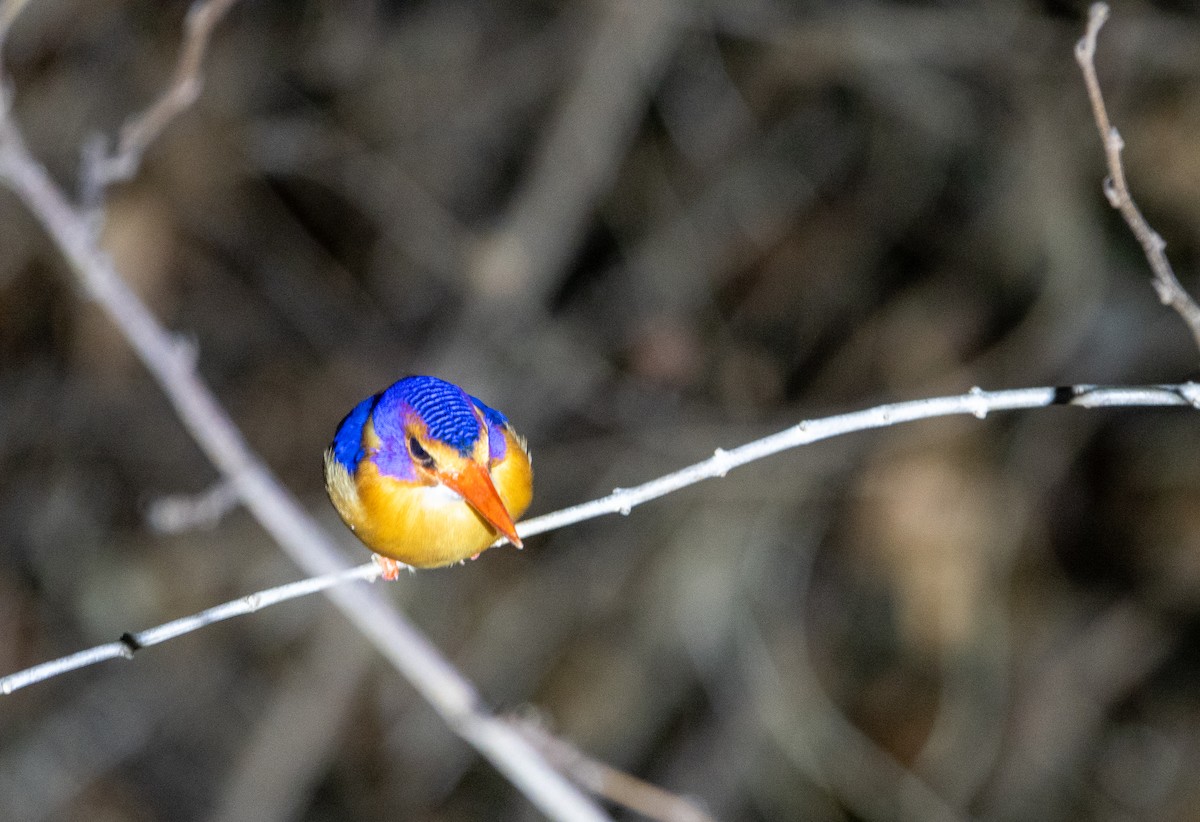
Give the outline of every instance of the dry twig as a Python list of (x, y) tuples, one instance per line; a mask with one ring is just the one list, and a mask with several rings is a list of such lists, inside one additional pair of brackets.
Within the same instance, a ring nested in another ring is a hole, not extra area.
[(1078, 42), (1075, 49), (1076, 60), (1082, 71), (1095, 120), (1104, 148), (1109, 174), (1104, 181), (1104, 192), (1111, 206), (1119, 212), (1142, 247), (1153, 273), (1154, 286), (1162, 303), (1173, 308), (1185, 322), (1200, 348), (1200, 308), (1179, 282), (1165, 253), (1166, 242), (1148, 223), (1133, 199), (1128, 187), (1122, 162), (1123, 138), (1110, 122), (1096, 72), (1094, 60), (1098, 33), (1110, 14), (1106, 3), (1094, 3), (1089, 10), (1089, 18), (1085, 34)]
[(131, 659), (135, 653), (143, 648), (159, 644), (232, 617), (253, 613), (268, 606), (325, 590), (345, 582), (358, 581), (374, 581), (381, 571), (373, 562), (353, 568), (294, 582), (257, 592), (142, 631), (127, 633), (117, 640), (25, 669), (0, 679), (0, 694), (10, 694), (20, 689), (71, 671), (109, 660), (121, 658)]
[(685, 798), (640, 779), (588, 756), (574, 746), (553, 735), (535, 721), (513, 717), (511, 724), (549, 760), (581, 786), (594, 793), (650, 819), (666, 822), (715, 822), (712, 817)]
[(146, 520), (150, 527), (160, 533), (177, 533), (189, 530), (213, 527), (238, 505), (237, 491), (228, 481), (220, 480), (206, 490), (197, 494), (181, 494), (160, 497), (152, 502), (146, 513)]
[(85, 148), (85, 157), (81, 185), (84, 203), (93, 207), (99, 205), (108, 186), (114, 183), (129, 180), (137, 173), (143, 154), (171, 121), (195, 102), (203, 87), (202, 69), (213, 30), (237, 0), (205, 0), (193, 3), (186, 16), (183, 46), (169, 86), (154, 103), (141, 113), (131, 118), (123, 125), (115, 152), (108, 155), (106, 140), (92, 140)]

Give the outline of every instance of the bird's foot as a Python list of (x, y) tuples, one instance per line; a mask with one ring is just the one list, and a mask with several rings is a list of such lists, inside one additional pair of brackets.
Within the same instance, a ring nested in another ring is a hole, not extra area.
[(469, 559), (473, 561), (478, 559), (482, 552), (479, 552), (474, 554)]
[(406, 567), (394, 559), (377, 554), (373, 554), (373, 561), (380, 567), (382, 579), (389, 581), (394, 581), (398, 578), (401, 568)]

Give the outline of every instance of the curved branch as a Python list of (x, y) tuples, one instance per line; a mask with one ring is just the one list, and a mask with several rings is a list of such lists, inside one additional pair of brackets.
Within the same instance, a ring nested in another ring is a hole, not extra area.
[[(1200, 407), (1200, 384), (1187, 384), (1137, 387), (1101, 387), (1087, 385), (1017, 389), (989, 392), (976, 388), (964, 394), (889, 404), (829, 417), (803, 421), (789, 428), (729, 450), (717, 449), (712, 457), (629, 489), (615, 489), (611, 495), (522, 522), (517, 528), (522, 538), (558, 529), (574, 523), (613, 513), (627, 515), (634, 507), (702, 481), (725, 476), (732, 469), (786, 450), (845, 434), (931, 418), (967, 414), (983, 420), (991, 412), (1065, 405), (1089, 408), (1175, 406)], [(139, 648), (156, 644), (231, 617), (250, 613), (273, 604), (322, 591), (349, 581), (376, 581), (381, 568), (372, 561), (351, 569), (338, 571), (268, 589), (144, 631), (124, 635), (121, 639), (0, 677), (0, 694), (6, 694), (58, 675), (107, 660), (121, 658), (130, 659)]]

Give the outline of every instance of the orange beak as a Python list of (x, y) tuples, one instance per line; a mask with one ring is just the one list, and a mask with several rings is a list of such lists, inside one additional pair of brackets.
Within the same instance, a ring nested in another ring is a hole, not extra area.
[(468, 459), (458, 474), (438, 473), (439, 478), (447, 486), (459, 494), (490, 524), (518, 548), (523, 548), (522, 541), (517, 534), (515, 524), (500, 497), (486, 469), (478, 463)]

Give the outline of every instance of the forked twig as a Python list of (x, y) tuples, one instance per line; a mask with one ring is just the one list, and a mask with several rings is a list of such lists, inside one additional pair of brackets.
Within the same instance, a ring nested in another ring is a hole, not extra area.
[(716, 822), (713, 818), (687, 799), (588, 756), (573, 745), (550, 733), (537, 722), (529, 719), (514, 717), (510, 721), (514, 728), (520, 733), (552, 763), (585, 789), (657, 822)]
[(122, 126), (115, 152), (108, 154), (105, 139), (95, 140), (86, 145), (81, 185), (84, 203), (89, 206), (98, 205), (108, 185), (130, 179), (137, 173), (143, 154), (172, 120), (195, 102), (203, 87), (202, 68), (213, 30), (237, 0), (196, 0), (189, 9), (186, 17), (183, 44), (170, 84), (157, 100), (141, 113), (131, 118)]
[(1100, 2), (1090, 6), (1086, 31), (1075, 47), (1075, 57), (1082, 71), (1093, 113), (1105, 152), (1108, 174), (1104, 181), (1104, 192), (1111, 206), (1119, 212), (1142, 247), (1153, 274), (1153, 284), (1162, 303), (1174, 309), (1185, 322), (1200, 348), (1200, 307), (1180, 284), (1165, 253), (1166, 242), (1148, 223), (1133, 199), (1128, 187), (1122, 161), (1124, 142), (1117, 129), (1111, 125), (1096, 72), (1094, 61), (1098, 34), (1108, 17), (1109, 9), (1106, 3)]

